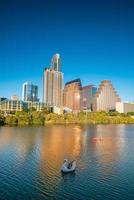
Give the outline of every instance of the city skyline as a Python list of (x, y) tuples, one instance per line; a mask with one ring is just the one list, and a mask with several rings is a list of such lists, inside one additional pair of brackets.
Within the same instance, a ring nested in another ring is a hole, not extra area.
[(113, 84), (119, 93), (122, 100), (125, 101), (134, 101), (134, 95), (132, 92), (134, 87), (133, 72), (134, 61), (133, 57), (134, 47), (134, 42), (133, 38), (134, 32), (133, 23), (134, 17), (133, 8), (134, 4), (131, 0), (126, 1), (112, 0), (109, 1), (103, 0), (101, 2), (97, 0), (93, 1), (79, 1), (76, 5), (75, 1), (53, 1), (30, 1), (26, 2), (22, 1), (18, 1), (0, 0), (0, 24), (1, 28), (0, 35), (0, 67), (1, 71), (0, 76), (0, 96), (10, 97), (12, 94), (16, 94), (21, 98), (21, 86), (23, 82), (30, 81), (39, 86), (39, 96), (42, 100), (43, 82), (43, 70), (45, 66), (49, 66), (52, 55), (59, 53), (62, 59), (62, 70), (64, 74), (64, 83), (79, 77), (84, 85), (93, 84), (98, 87), (101, 81), (106, 79), (111, 80)]
[[(22, 83), (20, 88), (19, 89), (20, 96), (19, 94), (15, 92), (11, 94), (9, 95), (11, 96), (4, 96), (0, 95), (0, 97), (5, 97), (10, 99), (12, 96), (13, 95), (17, 95), (19, 99), (23, 99), (22, 97), (22, 93), (23, 91), (21, 87), (22, 87), (22, 85), (29, 82), (29, 83), (33, 82), (38, 88), (39, 90), (39, 86), (32, 80), (26, 80), (26, 81)], [(49, 66), (48, 69), (52, 67), (53, 69), (54, 67), (56, 71), (57, 70), (57, 72), (59, 71), (56, 69), (58, 69), (59, 68), (55, 68), (54, 63), (53, 65), (52, 62), (53, 64), (53, 59), (58, 56), (59, 58), (57, 59), (61, 59), (60, 56), (60, 54), (59, 53), (55, 53), (52, 58)], [(87, 87), (87, 85), (93, 85), (97, 88), (99, 88), (100, 85), (102, 81), (108, 80), (106, 78), (105, 80), (101, 80), (98, 84), (99, 85), (95, 85), (93, 82), (89, 84), (88, 83), (84, 84), (83, 83), (83, 87)], [(39, 101), (44, 102), (44, 99), (43, 101), (44, 97), (43, 95), (44, 91), (42, 86), (41, 85), (42, 90), (38, 96), (39, 97)], [(69, 82), (73, 80), (75, 78), (72, 78), (72, 80), (64, 81), (62, 82), (64, 82), (63, 86), (65, 86), (67, 82)], [(44, 85), (44, 80), (43, 82), (44, 76), (43, 74), (42, 83), (40, 84)], [(60, 68), (61, 68), (61, 61), (56, 61), (60, 63), (59, 64)], [(128, 102), (128, 99), (122, 101), (127, 102)], [(47, 69), (45, 66), (43, 69), (44, 71), (45, 69), (45, 68)], [(79, 79), (78, 76), (77, 79)], [(57, 67), (58, 67), (58, 65), (56, 66)], [(111, 81), (110, 79), (109, 81)]]

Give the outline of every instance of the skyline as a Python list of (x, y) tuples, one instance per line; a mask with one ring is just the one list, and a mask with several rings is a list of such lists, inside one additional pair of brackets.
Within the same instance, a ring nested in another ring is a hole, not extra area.
[(120, 1), (110, 0), (109, 2), (102, 0), (101, 3), (97, 0), (93, 1), (79, 1), (76, 5), (75, 1), (53, 1), (30, 1), (26, 2), (13, 0), (13, 2), (1, 0), (0, 3), (0, 25), (1, 29), (0, 34), (0, 67), (1, 71), (0, 76), (0, 96), (5, 96), (9, 97), (13, 94), (17, 94), (21, 97), (22, 84), (26, 81), (30, 81), (39, 86), (39, 96), (42, 100), (43, 86), (43, 68), (50, 66), (51, 58), (55, 53), (59, 53), (61, 56), (61, 67), (64, 74), (64, 83), (79, 77), (82, 81), (82, 85), (93, 84), (98, 87), (101, 81), (106, 79), (111, 80), (118, 93), (123, 101), (134, 101), (134, 95), (132, 92), (134, 88), (134, 82), (133, 78), (134, 74), (133, 70), (134, 62), (133, 54), (134, 50), (134, 29), (133, 25), (134, 15), (133, 11), (134, 5), (133, 1)]

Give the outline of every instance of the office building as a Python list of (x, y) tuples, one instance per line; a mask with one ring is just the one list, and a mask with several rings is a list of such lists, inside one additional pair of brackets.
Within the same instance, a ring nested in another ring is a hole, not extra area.
[(25, 101), (30, 101), (34, 102), (39, 101), (38, 96), (38, 86), (37, 85), (33, 85), (33, 84), (29, 82), (25, 82), (23, 85), (22, 92), (22, 100)]
[(92, 109), (93, 99), (96, 94), (97, 88), (92, 85), (90, 85), (82, 87), (81, 94), (81, 102), (80, 100), (81, 104), (81, 108), (82, 112), (84, 110), (92, 111)]
[(116, 104), (117, 102), (121, 102), (121, 99), (120, 99), (111, 82), (107, 80), (103, 80), (105, 81), (102, 81), (100, 85), (98, 90), (97, 91), (93, 101), (93, 111), (105, 111), (107, 112), (111, 110), (115, 110), (116, 108)]
[(63, 73), (60, 71), (58, 70), (61, 70), (60, 61), (60, 56), (56, 54), (52, 59), (52, 62), (53, 66), (49, 68), (45, 68), (44, 71), (44, 87), (43, 95), (44, 103), (48, 106), (52, 106), (52, 107), (56, 106), (57, 107), (61, 107), (63, 104)]
[(116, 105), (116, 111), (120, 112), (118, 113), (123, 113), (134, 112), (134, 103), (126, 102), (117, 102)]
[(63, 92), (64, 96), (63, 95), (64, 102), (64, 107), (70, 109), (74, 112), (80, 111), (80, 104), (81, 92), (82, 88), (81, 81), (80, 79), (76, 79), (74, 80), (73, 80), (69, 82), (66, 83), (64, 89), (64, 94)]
[(19, 100), (12, 100), (6, 99), (0, 102), (0, 110), (5, 112), (8, 113), (15, 113), (17, 111), (22, 111), (23, 109), (23, 101)]
[[(45, 107), (46, 109), (46, 105), (45, 103), (41, 102), (34, 102), (30, 101), (28, 102), (23, 102), (23, 107), (26, 109), (35, 109), (37, 111), (42, 111)], [(47, 108), (47, 109), (51, 109), (49, 108)]]
[[(28, 101), (16, 100), (6, 99), (0, 102), (0, 110), (5, 112), (6, 113), (10, 113), (14, 114), (15, 112), (29, 109), (33, 109), (33, 108), (37, 111), (41, 111), (45, 108), (46, 108), (46, 105), (45, 104), (41, 102), (36, 102)], [(46, 109), (50, 110), (50, 108), (48, 108)]]

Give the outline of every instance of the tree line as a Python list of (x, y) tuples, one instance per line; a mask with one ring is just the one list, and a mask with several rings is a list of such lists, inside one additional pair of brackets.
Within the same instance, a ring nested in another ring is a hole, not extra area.
[(13, 126), (31, 126), (35, 125), (40, 126), (38, 125), (55, 124), (78, 124), (82, 123), (95, 124), (133, 124), (134, 122), (134, 112), (128, 113), (127, 114), (115, 112), (89, 112), (69, 113), (65, 113), (60, 115), (55, 113), (50, 112), (46, 109), (45, 109), (41, 111), (37, 111), (33, 109), (29, 110), (25, 110), (18, 112), (17, 112), (14, 114), (8, 114), (6, 115), (2, 112), (0, 112), (0, 126), (6, 125)]

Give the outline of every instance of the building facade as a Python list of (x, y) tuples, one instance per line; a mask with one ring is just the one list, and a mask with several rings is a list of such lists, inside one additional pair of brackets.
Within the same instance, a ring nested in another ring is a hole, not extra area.
[(23, 85), (22, 90), (22, 100), (25, 101), (30, 101), (34, 102), (39, 101), (38, 96), (38, 86), (36, 85), (34, 85), (29, 82), (25, 82)]
[(80, 79), (76, 79), (74, 80), (73, 80), (69, 82), (66, 83), (64, 89), (63, 95), (64, 103), (63, 102), (64, 107), (68, 108), (72, 110), (74, 112), (80, 111), (80, 105), (81, 99), (80, 101), (81, 96), (81, 92), (82, 88), (81, 81)]
[(61, 63), (60, 54), (56, 54), (52, 57), (51, 64), (52, 69), (53, 69), (58, 72), (62, 71), (61, 70)]
[[(30, 109), (34, 108), (37, 111), (42, 111), (45, 107), (46, 109), (46, 104), (45, 104), (41, 102), (36, 102), (28, 101), (16, 100), (6, 99), (0, 102), (0, 110), (6, 113), (12, 113), (12, 114), (18, 111), (27, 110), (25, 109)], [(47, 108), (48, 110), (51, 108)]]
[(123, 113), (134, 112), (134, 103), (124, 102), (117, 102), (116, 105), (116, 111), (120, 112), (118, 113)]
[[(46, 109), (46, 104), (42, 102), (23, 102), (23, 107), (26, 109), (35, 109), (37, 111), (42, 111), (45, 107)], [(49, 108), (48, 107), (48, 109), (49, 109)]]
[(17, 100), (15, 101), (19, 100), (18, 96), (16, 95), (12, 95), (11, 98), (11, 100)]
[[(52, 58), (53, 66), (54, 67), (46, 68), (45, 67), (44, 74), (44, 85), (43, 98), (44, 102), (46, 105), (54, 107), (54, 106), (59, 107), (63, 106), (63, 73), (60, 71), (59, 70), (61, 69), (60, 62), (60, 56), (57, 61), (57, 58), (56, 56)], [(58, 55), (59, 56), (59, 53)]]
[(0, 102), (1, 102), (7, 99), (6, 97), (0, 97)]
[(23, 109), (23, 101), (19, 100), (11, 100), (7, 99), (0, 102), (0, 110), (7, 113), (15, 113), (17, 111), (22, 111)]
[(85, 110), (92, 111), (93, 98), (94, 98), (96, 94), (97, 88), (92, 85), (90, 85), (82, 87), (81, 94), (81, 103), (80, 107), (81, 105), (81, 109), (82, 111)]
[(97, 91), (93, 101), (93, 111), (105, 111), (107, 112), (111, 110), (115, 110), (116, 108), (116, 102), (121, 102), (121, 100), (117, 93), (112, 85), (112, 84), (109, 80), (105, 80), (103, 81), (102, 81), (100, 85), (98, 90)]

